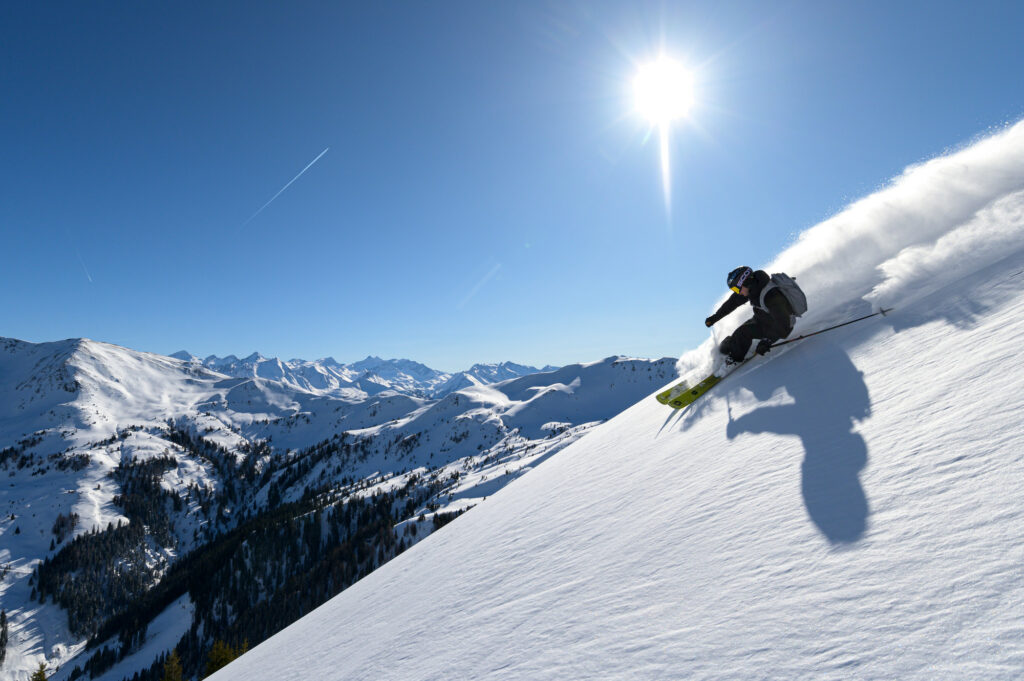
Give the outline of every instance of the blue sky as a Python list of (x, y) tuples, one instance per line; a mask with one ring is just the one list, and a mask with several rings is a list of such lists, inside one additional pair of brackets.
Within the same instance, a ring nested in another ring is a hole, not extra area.
[[(707, 336), (702, 321), (723, 292), (725, 272), (741, 264), (765, 264), (800, 232), (882, 185), (908, 165), (929, 158), (1024, 117), (1024, 52), (1019, 45), (1024, 3), (616, 2), (383, 2), (95, 3), (5, 3), (0, 9), (0, 223), (4, 233), (0, 335), (36, 342), (86, 336), (140, 350), (356, 360), (368, 354), (414, 359), (450, 371), (484, 360), (562, 364), (613, 355), (676, 356)], [(633, 111), (631, 83), (637, 67), (665, 50), (697, 72), (697, 105), (672, 133), (672, 210), (668, 213), (662, 196), (657, 137)]]

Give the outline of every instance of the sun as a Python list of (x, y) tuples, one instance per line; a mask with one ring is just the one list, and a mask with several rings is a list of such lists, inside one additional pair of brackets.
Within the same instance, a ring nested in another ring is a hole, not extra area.
[(694, 76), (682, 63), (663, 55), (656, 60), (640, 67), (633, 80), (636, 111), (660, 129), (676, 120), (686, 116), (694, 105)]
[(671, 217), (672, 209), (672, 178), (670, 152), (670, 138), (673, 121), (687, 117), (695, 102), (694, 74), (680, 62), (663, 54), (655, 60), (640, 67), (633, 80), (635, 111), (647, 120), (652, 127), (656, 129), (659, 142), (663, 191), (667, 214)]

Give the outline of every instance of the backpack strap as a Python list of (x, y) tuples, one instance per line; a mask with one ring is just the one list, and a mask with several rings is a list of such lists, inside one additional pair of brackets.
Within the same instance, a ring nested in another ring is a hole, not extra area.
[(763, 287), (761, 294), (756, 304), (753, 304), (753, 306), (767, 313), (770, 312), (769, 311), (765, 303), (767, 294), (772, 290), (779, 288), (776, 283), (771, 281)]

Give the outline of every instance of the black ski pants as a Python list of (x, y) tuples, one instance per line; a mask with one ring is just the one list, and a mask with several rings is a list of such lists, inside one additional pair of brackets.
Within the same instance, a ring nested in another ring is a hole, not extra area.
[(761, 319), (756, 315), (740, 326), (732, 335), (725, 338), (720, 345), (720, 352), (730, 357), (734, 362), (741, 362), (746, 356), (754, 339), (762, 339), (767, 338), (773, 341), (786, 337), (792, 330), (792, 322), (780, 337), (777, 329), (773, 329), (771, 318)]

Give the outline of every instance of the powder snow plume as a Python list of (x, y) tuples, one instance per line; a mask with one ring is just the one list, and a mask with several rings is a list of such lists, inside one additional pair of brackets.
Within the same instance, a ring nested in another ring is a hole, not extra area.
[[(783, 271), (797, 277), (808, 298), (809, 310), (798, 322), (794, 334), (808, 331), (883, 307), (897, 307), (918, 299), (973, 272), (992, 266), (1024, 249), (1024, 120), (956, 151), (907, 168), (886, 187), (847, 206), (844, 210), (803, 232), (794, 243), (761, 269), (771, 272)], [(738, 313), (716, 327), (713, 337), (696, 349), (685, 353), (678, 363), (680, 374), (711, 368), (714, 344), (748, 317)]]

